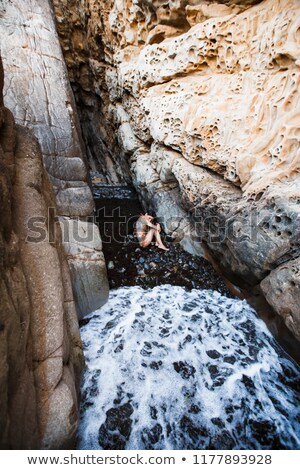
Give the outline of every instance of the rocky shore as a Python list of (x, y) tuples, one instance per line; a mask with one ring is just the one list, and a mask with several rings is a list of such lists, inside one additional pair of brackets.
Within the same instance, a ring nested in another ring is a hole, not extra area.
[(224, 281), (207, 260), (201, 257), (188, 254), (173, 238), (162, 233), (162, 237), (169, 251), (164, 251), (157, 248), (154, 242), (148, 247), (144, 249), (139, 246), (134, 230), (135, 222), (143, 210), (133, 187), (95, 185), (93, 190), (98, 214), (98, 220), (108, 271), (108, 276), (110, 288), (116, 288), (126, 286), (132, 286), (153, 287), (163, 284), (179, 285), (190, 289), (194, 288), (203, 289), (213, 289), (225, 295), (231, 295)]

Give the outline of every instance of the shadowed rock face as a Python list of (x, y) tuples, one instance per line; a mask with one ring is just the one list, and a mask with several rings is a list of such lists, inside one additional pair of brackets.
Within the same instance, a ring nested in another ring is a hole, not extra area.
[[(176, 237), (187, 250), (201, 254), (200, 242), (204, 242), (226, 274), (236, 281), (241, 279), (247, 287), (261, 286), (268, 300), (299, 340), (299, 312), (293, 307), (287, 312), (278, 298), (287, 286), (290, 305), (297, 305), (298, 278), (290, 270), (299, 268), (299, 190), (299, 134), (297, 129), (299, 109), (299, 2), (293, 0), (237, 1), (171, 1), (137, 2), (126, 0), (84, 1), (68, 0), (63, 4), (54, 0), (58, 29), (73, 87), (85, 96), (91, 93), (99, 102), (98, 109), (106, 130), (89, 129), (95, 138), (101, 134), (105, 147), (104, 156), (110, 152), (123, 168), (125, 159), (129, 163), (133, 180), (147, 208), (156, 212), (168, 233)], [(110, 175), (109, 164), (99, 168), (111, 181), (116, 175), (115, 169)], [(284, 282), (287, 276), (292, 282)]]
[[(5, 71), (5, 104), (12, 112), (17, 123), (32, 129), (40, 144), (44, 163), (56, 196), (57, 212), (63, 226), (65, 247), (72, 273), (72, 281), (78, 314), (81, 317), (104, 304), (108, 295), (108, 287), (100, 237), (97, 228), (87, 218), (93, 214), (94, 204), (88, 181), (84, 150), (81, 137), (81, 132), (70, 84), (56, 31), (49, 0), (21, 0), (14, 2), (3, 0), (0, 6), (0, 36), (2, 40), (1, 52)], [(72, 232), (74, 218), (79, 220), (78, 224), (85, 225), (88, 232), (93, 234), (92, 240), (87, 240), (83, 237), (74, 244)]]
[[(3, 70), (0, 62), (0, 216), (1, 220), (0, 235), (0, 299), (0, 449), (47, 449), (70, 448), (74, 443), (78, 419), (77, 395), (83, 360), (81, 343), (67, 260), (64, 253), (59, 225), (49, 217), (48, 207), (56, 208), (54, 195), (47, 175), (43, 167), (40, 147), (32, 132), (24, 127), (16, 126), (11, 112), (3, 106)], [(40, 232), (34, 231), (33, 222), (38, 222)]]

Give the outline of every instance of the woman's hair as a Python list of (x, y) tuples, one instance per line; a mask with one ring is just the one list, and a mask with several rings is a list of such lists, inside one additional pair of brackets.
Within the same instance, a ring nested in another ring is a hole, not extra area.
[(146, 213), (140, 213), (140, 217), (143, 216), (147, 215), (151, 217), (152, 217), (153, 221), (155, 218), (155, 216), (152, 216), (150, 213), (149, 215), (146, 211)]

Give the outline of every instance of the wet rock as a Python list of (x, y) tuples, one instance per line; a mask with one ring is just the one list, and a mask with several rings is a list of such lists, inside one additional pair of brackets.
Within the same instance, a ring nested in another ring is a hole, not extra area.
[(140, 352), (141, 355), (144, 356), (150, 356), (152, 353), (152, 347), (150, 343), (145, 341), (144, 346)]
[(235, 357), (233, 356), (225, 356), (223, 360), (224, 360), (224, 362), (228, 363), (233, 365), (236, 361)]
[(225, 381), (225, 378), (223, 377), (217, 377), (216, 380), (214, 380), (213, 386), (215, 387), (219, 387), (223, 385)]
[(164, 337), (166, 337), (170, 335), (170, 329), (166, 328), (162, 328), (160, 331), (160, 332), (159, 336), (163, 338)]
[(189, 409), (189, 412), (193, 414), (198, 414), (201, 410), (198, 405), (193, 404)]
[(254, 390), (255, 388), (255, 386), (253, 380), (248, 376), (243, 374), (242, 376), (242, 380), (241, 381), (250, 392)]
[(151, 406), (150, 407), (150, 415), (152, 419), (157, 420), (157, 409), (155, 407)]
[(154, 445), (158, 443), (161, 437), (162, 433), (162, 426), (158, 423), (150, 429), (143, 429), (142, 434), (142, 440), (144, 443), (146, 449), (152, 449)]
[(221, 355), (218, 351), (214, 350), (210, 350), (205, 353), (211, 358), (214, 359), (218, 359)]
[(117, 353), (121, 352), (124, 348), (124, 341), (121, 341), (119, 345), (115, 348), (114, 352)]
[(173, 366), (176, 372), (180, 374), (183, 379), (189, 379), (190, 377), (194, 377), (196, 370), (193, 366), (185, 362), (180, 361), (178, 362), (173, 363)]
[(184, 312), (190, 312), (195, 309), (196, 306), (197, 308), (197, 304), (194, 302), (188, 302), (190, 303), (185, 303), (182, 308)]
[(209, 449), (216, 450), (229, 450), (233, 449), (236, 445), (236, 441), (228, 431), (224, 430), (222, 433), (218, 434), (212, 438), (209, 447)]
[(220, 418), (213, 418), (212, 417), (211, 422), (214, 424), (218, 427), (220, 428), (224, 428), (225, 426), (225, 425), (224, 421)]
[(183, 342), (183, 346), (184, 345), (191, 342), (192, 341), (192, 337), (191, 335), (187, 335), (184, 340)]
[(197, 446), (201, 447), (206, 441), (206, 439), (209, 435), (208, 431), (204, 426), (200, 426), (199, 424), (195, 425), (193, 421), (187, 416), (183, 416), (180, 421), (180, 427), (185, 434), (186, 432), (195, 446)]
[(160, 366), (161, 368), (162, 362), (163, 361), (159, 361), (157, 362), (154, 361), (150, 363), (150, 368), (154, 370), (159, 370)]
[(218, 376), (219, 372), (219, 370), (217, 366), (215, 365), (210, 365), (208, 368), (208, 370), (212, 379), (214, 379)]
[(132, 425), (132, 420), (130, 417), (134, 411), (129, 401), (121, 406), (109, 409), (106, 413), (106, 418), (105, 423), (100, 426), (98, 440), (101, 447), (105, 450), (111, 449), (112, 450), (121, 450), (125, 449), (126, 443), (130, 436)]
[(97, 396), (99, 392), (98, 387), (98, 382), (97, 382), (99, 377), (101, 373), (101, 370), (96, 370), (94, 375), (92, 378), (90, 391), (90, 395), (95, 397), (96, 396)]
[[(268, 448), (276, 449), (280, 449), (284, 448), (280, 442), (279, 436), (276, 436), (276, 428), (275, 424), (270, 421), (266, 420), (260, 420), (262, 421), (254, 420), (249, 420), (249, 426), (254, 437), (262, 448), (265, 446), (268, 446)], [(271, 443), (272, 447), (269, 447)]]

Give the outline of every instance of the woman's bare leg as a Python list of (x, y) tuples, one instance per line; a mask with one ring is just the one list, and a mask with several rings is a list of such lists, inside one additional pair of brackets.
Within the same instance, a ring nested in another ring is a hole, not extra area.
[(145, 248), (149, 246), (153, 239), (156, 232), (156, 230), (154, 229), (149, 229), (145, 236), (139, 243), (142, 248)]
[[(166, 251), (170, 251), (169, 250), (163, 243), (160, 235), (160, 230), (156, 230), (154, 234), (155, 239), (156, 241), (156, 245), (157, 247)], [(160, 226), (159, 227), (160, 229)]]

